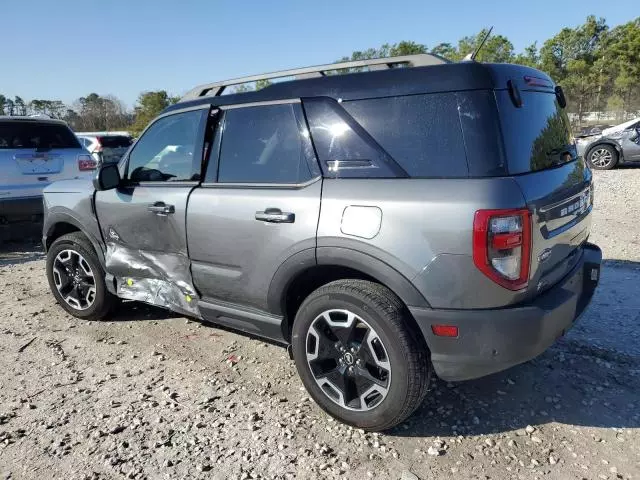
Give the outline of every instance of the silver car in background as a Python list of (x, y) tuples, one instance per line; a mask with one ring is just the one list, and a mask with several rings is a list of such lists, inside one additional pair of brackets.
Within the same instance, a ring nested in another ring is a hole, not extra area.
[(595, 169), (606, 170), (614, 168), (618, 164), (625, 163), (640, 162), (640, 118), (636, 118), (613, 127), (603, 129), (600, 133), (597, 131), (590, 135), (581, 136), (576, 139), (576, 145), (579, 155), (583, 156), (590, 166)]

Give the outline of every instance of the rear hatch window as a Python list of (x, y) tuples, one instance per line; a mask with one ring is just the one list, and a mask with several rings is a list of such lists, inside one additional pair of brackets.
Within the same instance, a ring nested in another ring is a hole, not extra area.
[(505, 90), (500, 90), (495, 92), (501, 123), (509, 174), (519, 174), (533, 172), (555, 167), (576, 160), (577, 152), (572, 142), (569, 122), (565, 112), (558, 104), (555, 94), (532, 91), (525, 91), (521, 93), (523, 105), (518, 109), (512, 101), (509, 92)]
[(70, 129), (65, 125), (60, 124), (42, 123), (27, 121), (12, 121), (10, 122), (0, 122), (0, 149), (27, 149), (48, 150), (52, 149), (81, 148), (77, 139)]
[(102, 161), (106, 163), (115, 163), (120, 161), (120, 160), (132, 143), (131, 137), (120, 135), (115, 135), (111, 136), (102, 136), (97, 138), (102, 148), (101, 153)]
[(104, 136), (99, 138), (100, 144), (105, 148), (127, 148), (131, 145), (132, 141), (131, 137), (123, 136)]

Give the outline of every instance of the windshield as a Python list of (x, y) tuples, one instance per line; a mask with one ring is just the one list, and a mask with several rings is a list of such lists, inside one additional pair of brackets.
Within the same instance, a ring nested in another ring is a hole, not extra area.
[(77, 138), (67, 126), (62, 124), (45, 123), (41, 123), (19, 120), (21, 121), (0, 122), (0, 149), (50, 149), (73, 148), (81, 148)]
[(577, 152), (575, 146), (572, 142), (568, 119), (563, 109), (559, 106), (553, 93), (549, 93), (526, 91), (521, 93), (523, 105), (518, 109), (512, 101), (508, 91), (495, 91), (499, 110), (509, 172), (511, 174), (518, 174), (546, 169), (569, 162), (577, 158)]

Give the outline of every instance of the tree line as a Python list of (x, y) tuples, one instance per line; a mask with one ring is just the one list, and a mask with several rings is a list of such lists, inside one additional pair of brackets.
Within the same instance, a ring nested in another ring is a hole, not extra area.
[[(621, 122), (626, 112), (640, 112), (640, 17), (610, 29), (605, 19), (589, 16), (584, 23), (573, 28), (567, 27), (541, 45), (534, 43), (517, 53), (508, 38), (498, 34), (490, 36), (476, 57), (476, 61), (516, 63), (533, 67), (546, 72), (563, 87), (569, 103), (568, 111), (576, 114), (580, 126), (586, 111), (613, 111), (619, 113)], [(160, 111), (179, 100), (163, 90), (140, 93), (133, 110), (128, 110), (116, 96), (92, 93), (68, 105), (58, 100), (34, 99), (28, 102), (17, 96), (12, 99), (0, 94), (0, 115), (20, 115), (43, 114), (66, 120), (75, 131), (116, 130), (129, 130), (137, 135)], [(479, 33), (461, 38), (456, 44), (441, 43), (429, 49), (427, 45), (408, 40), (356, 52), (338, 61), (357, 60), (432, 52), (454, 61), (460, 61), (479, 46), (487, 31), (483, 29)], [(230, 91), (236, 93), (263, 88), (271, 84), (267, 80), (239, 86)]]
[[(616, 111), (622, 117), (625, 112), (638, 112), (640, 108), (640, 17), (611, 29), (605, 19), (589, 16), (584, 23), (574, 28), (565, 28), (539, 46), (536, 42), (526, 47), (523, 52), (516, 53), (513, 44), (504, 35), (491, 35), (476, 56), (476, 61), (514, 63), (534, 67), (548, 73), (558, 84), (562, 85), (569, 103), (568, 111), (577, 114), (579, 124), (583, 123), (583, 113), (591, 111)], [(430, 49), (425, 45), (411, 41), (404, 41), (394, 44), (385, 44), (378, 48), (353, 52), (350, 57), (344, 57), (341, 61), (423, 53), (435, 53), (453, 61), (460, 61), (479, 46), (487, 31), (483, 29), (475, 35), (463, 37), (457, 44), (441, 43)]]
[(12, 99), (0, 94), (0, 115), (14, 115), (18, 116), (35, 115), (46, 115), (52, 118), (61, 119), (67, 122), (74, 131), (95, 131), (128, 130), (137, 136), (153, 118), (165, 108), (178, 101), (179, 97), (170, 96), (165, 90), (142, 92), (139, 96), (133, 110), (128, 110), (123, 102), (113, 95), (100, 95), (96, 93), (91, 93), (85, 97), (80, 97), (69, 106), (58, 100), (34, 99), (26, 103), (19, 95)]

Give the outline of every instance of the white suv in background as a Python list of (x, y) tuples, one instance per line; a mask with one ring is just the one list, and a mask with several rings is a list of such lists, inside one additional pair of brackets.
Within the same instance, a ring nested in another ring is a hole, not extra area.
[(90, 178), (98, 164), (80, 144), (78, 140), (66, 123), (60, 120), (46, 119), (39, 117), (30, 117), (0, 116), (0, 224), (19, 218), (42, 214), (42, 189), (56, 180), (80, 178)]
[(117, 163), (134, 141), (128, 132), (77, 132), (76, 135), (81, 143), (91, 154), (98, 163)]

